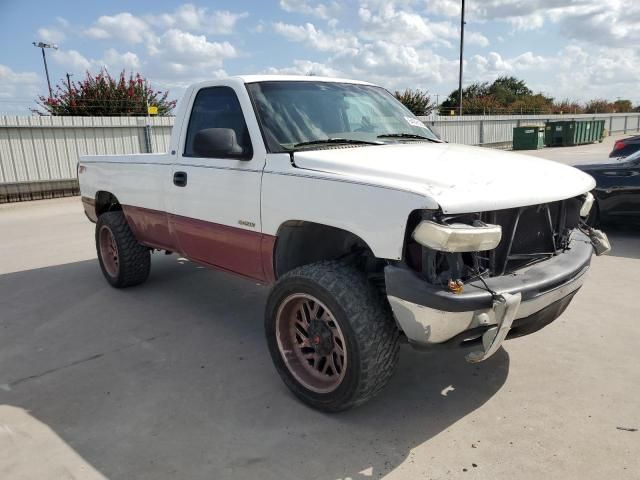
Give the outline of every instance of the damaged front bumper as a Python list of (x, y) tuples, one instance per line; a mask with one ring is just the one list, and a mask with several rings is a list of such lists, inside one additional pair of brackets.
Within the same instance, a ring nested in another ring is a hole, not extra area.
[(584, 281), (589, 267), (593, 250), (589, 237), (577, 231), (574, 235), (567, 251), (542, 262), (507, 275), (487, 278), (483, 284), (480, 280), (467, 283), (463, 292), (457, 294), (426, 282), (415, 272), (407, 267), (390, 265), (385, 268), (385, 278), (388, 299), (398, 323), (412, 345), (421, 348), (443, 345), (462, 344), (468, 341), (482, 339), (483, 350), (470, 352), (466, 359), (472, 362), (482, 361), (495, 353), (506, 338), (531, 333), (550, 323), (562, 313)]

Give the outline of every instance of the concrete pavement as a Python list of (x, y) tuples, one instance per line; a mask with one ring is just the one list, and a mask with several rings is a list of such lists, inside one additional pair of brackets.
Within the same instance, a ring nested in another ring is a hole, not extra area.
[(594, 258), (590, 279), (560, 320), (532, 336), (512, 340), (492, 358), (478, 366), (465, 363), (462, 350), (422, 354), (403, 347), (398, 372), (384, 393), (365, 406), (339, 415), (325, 415), (305, 407), (288, 392), (273, 369), (263, 336), (262, 318), (267, 289), (254, 283), (178, 260), (176, 256), (153, 255), (151, 279), (143, 286), (119, 291), (106, 285), (95, 259), (92, 225), (84, 218), (78, 197), (0, 206), (0, 478), (238, 479), (419, 479), (496, 479), (500, 478), (635, 479), (640, 475), (640, 432), (617, 429), (640, 429), (640, 315), (635, 287), (640, 283), (640, 230), (617, 229), (610, 232), (614, 250), (611, 256)]
[(571, 165), (597, 163), (606, 160), (612, 150), (616, 140), (638, 134), (617, 134), (605, 138), (602, 143), (598, 143), (568, 147), (559, 147), (545, 148), (538, 150), (519, 151), (522, 153), (556, 161)]

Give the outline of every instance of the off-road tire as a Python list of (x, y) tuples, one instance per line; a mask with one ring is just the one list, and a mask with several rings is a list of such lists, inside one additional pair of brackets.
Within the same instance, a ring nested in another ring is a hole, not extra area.
[[(96, 248), (100, 266), (103, 274), (110, 285), (116, 288), (123, 288), (141, 284), (148, 278), (150, 271), (150, 249), (139, 244), (121, 211), (105, 212), (100, 215), (96, 224), (95, 234)], [(116, 275), (111, 275), (105, 267), (101, 252), (99, 235), (103, 228), (107, 228), (111, 231), (117, 246), (118, 266)]]
[[(354, 268), (339, 262), (325, 261), (296, 268), (278, 280), (268, 298), (265, 315), (265, 328), (268, 346), (276, 369), (288, 388), (305, 403), (316, 409), (328, 412), (338, 412), (363, 404), (379, 393), (388, 382), (394, 373), (399, 357), (399, 331), (394, 321), (389, 304), (379, 292), (367, 279), (365, 275)], [(345, 338), (347, 349), (347, 365), (344, 377), (336, 389), (328, 393), (317, 393), (308, 389), (296, 379), (287, 366), (280, 351), (276, 335), (276, 319), (280, 304), (291, 295), (300, 293), (314, 296), (330, 309)]]

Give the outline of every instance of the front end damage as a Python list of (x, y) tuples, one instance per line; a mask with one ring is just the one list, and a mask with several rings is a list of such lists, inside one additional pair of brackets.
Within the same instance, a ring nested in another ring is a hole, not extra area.
[(586, 227), (581, 221), (589, 195), (580, 196), (551, 203), (502, 210), (449, 216), (429, 211), (414, 212), (409, 221), (404, 261), (385, 268), (386, 293), (398, 324), (411, 344), (418, 348), (472, 344), (478, 344), (482, 347), (467, 354), (467, 360), (471, 362), (483, 361), (497, 351), (505, 339), (532, 333), (547, 325), (560, 316), (584, 281), (595, 245), (599, 254), (608, 251), (608, 241), (603, 233)]

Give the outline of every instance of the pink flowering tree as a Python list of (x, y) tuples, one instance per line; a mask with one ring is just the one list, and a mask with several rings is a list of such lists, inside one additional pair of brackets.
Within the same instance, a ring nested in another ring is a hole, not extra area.
[(147, 115), (147, 106), (157, 106), (158, 116), (170, 115), (176, 104), (176, 100), (168, 100), (169, 91), (164, 92), (152, 89), (149, 84), (139, 73), (126, 75), (124, 69), (117, 78), (113, 77), (104, 69), (94, 76), (88, 72), (82, 81), (60, 82), (56, 87), (52, 97), (44, 96), (39, 96), (35, 103), (39, 106), (31, 111), (41, 115), (70, 116), (142, 116)]

